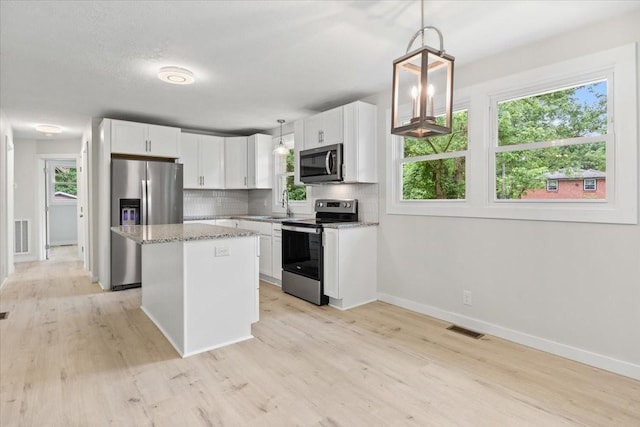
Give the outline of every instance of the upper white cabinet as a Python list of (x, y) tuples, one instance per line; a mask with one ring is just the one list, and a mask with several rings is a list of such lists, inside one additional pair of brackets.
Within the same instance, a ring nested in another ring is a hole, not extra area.
[(117, 120), (111, 120), (111, 153), (172, 158), (180, 158), (180, 129), (172, 127)]
[(248, 189), (247, 162), (247, 137), (230, 137), (224, 139), (225, 179), (225, 188), (230, 189)]
[(247, 142), (248, 146), (247, 167), (249, 188), (260, 189), (272, 189), (273, 168), (272, 139), (271, 135), (257, 134), (249, 137)]
[(343, 128), (343, 107), (339, 107), (326, 111), (310, 117), (304, 120), (304, 149), (316, 148), (321, 146), (342, 143), (344, 135)]
[[(373, 183), (377, 182), (376, 106), (358, 101), (307, 118), (300, 124), (296, 123), (294, 127), (296, 141), (302, 141), (302, 149), (310, 149), (339, 143), (343, 143), (343, 174), (345, 183)], [(296, 152), (297, 166), (294, 170), (299, 170), (299, 156)]]
[(237, 137), (225, 138), (225, 172), (226, 188), (231, 189), (268, 189), (272, 188), (273, 165), (272, 146), (272, 137), (268, 135), (258, 134), (248, 137)]
[(181, 140), (181, 158), (184, 170), (184, 188), (205, 189), (221, 189), (225, 188), (224, 151), (225, 147), (224, 138), (210, 135), (202, 135), (186, 133), (182, 133)]

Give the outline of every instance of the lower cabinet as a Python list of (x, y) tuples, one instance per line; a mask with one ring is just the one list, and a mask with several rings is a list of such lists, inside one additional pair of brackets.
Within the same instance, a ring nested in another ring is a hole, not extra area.
[(324, 294), (330, 297), (330, 305), (340, 309), (347, 309), (377, 300), (376, 284), (377, 280), (377, 226), (338, 229), (334, 228), (324, 228)]
[(272, 227), (272, 277), (278, 280), (282, 280), (282, 231), (280, 223), (274, 223)]

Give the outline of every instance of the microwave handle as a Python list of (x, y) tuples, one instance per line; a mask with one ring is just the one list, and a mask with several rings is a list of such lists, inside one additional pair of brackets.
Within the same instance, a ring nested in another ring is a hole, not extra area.
[(325, 161), (325, 166), (327, 174), (331, 174), (332, 173), (331, 162), (331, 158), (332, 152), (330, 151), (329, 150), (326, 154)]

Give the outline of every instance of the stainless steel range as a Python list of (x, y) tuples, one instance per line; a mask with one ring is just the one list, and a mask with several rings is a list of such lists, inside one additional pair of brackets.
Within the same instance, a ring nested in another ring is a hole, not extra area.
[(357, 210), (358, 201), (354, 199), (320, 199), (315, 202), (316, 219), (282, 221), (282, 288), (284, 292), (301, 298), (317, 305), (323, 305), (329, 303), (329, 298), (324, 294), (323, 271), (323, 225), (340, 223), (357, 222), (358, 218)]

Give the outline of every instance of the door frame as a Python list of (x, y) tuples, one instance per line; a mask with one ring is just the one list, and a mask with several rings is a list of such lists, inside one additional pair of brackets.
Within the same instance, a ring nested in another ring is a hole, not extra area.
[[(37, 176), (36, 181), (38, 186), (36, 206), (38, 213), (38, 218), (39, 232), (36, 240), (38, 260), (42, 261), (47, 259), (47, 252), (45, 247), (47, 243), (47, 234), (46, 200), (46, 179), (45, 170), (47, 161), (58, 160), (75, 160), (77, 168), (82, 164), (80, 154), (38, 154), (37, 159), (36, 172)], [(78, 194), (77, 203), (86, 206), (86, 201), (80, 201), (81, 195)], [(86, 236), (83, 236), (85, 242), (81, 243), (86, 246)], [(78, 220), (78, 228), (82, 225)]]

